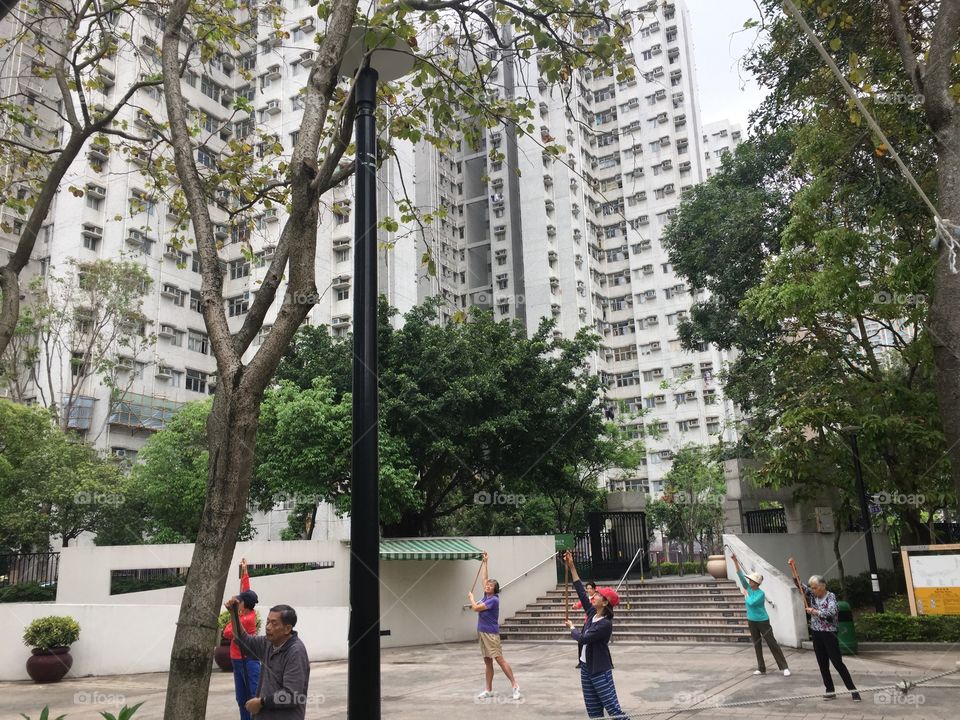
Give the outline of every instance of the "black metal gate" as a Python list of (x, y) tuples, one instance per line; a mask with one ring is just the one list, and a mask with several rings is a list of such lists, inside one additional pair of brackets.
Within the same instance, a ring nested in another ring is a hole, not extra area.
[(781, 508), (773, 508), (771, 509), (748, 511), (744, 512), (744, 528), (747, 533), (787, 533), (785, 509)]
[(624, 574), (639, 550), (640, 554), (630, 574), (638, 575), (649, 570), (648, 541), (644, 512), (595, 512), (589, 514), (589, 530), (588, 534), (593, 576), (598, 579), (619, 579)]

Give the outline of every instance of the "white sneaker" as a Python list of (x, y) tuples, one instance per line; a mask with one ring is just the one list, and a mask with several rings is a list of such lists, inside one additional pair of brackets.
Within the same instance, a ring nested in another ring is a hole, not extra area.
[(754, 677), (755, 676), (765, 675), (765, 673), (759, 670), (755, 670), (753, 673)]
[(520, 689), (519, 686), (514, 686), (512, 696), (514, 700), (519, 700), (521, 697)]
[(484, 690), (476, 696), (478, 700), (479, 699), (486, 699), (494, 697), (494, 693), (492, 691)]
[(789, 668), (783, 671), (783, 675), (784, 677), (788, 677), (792, 674)]

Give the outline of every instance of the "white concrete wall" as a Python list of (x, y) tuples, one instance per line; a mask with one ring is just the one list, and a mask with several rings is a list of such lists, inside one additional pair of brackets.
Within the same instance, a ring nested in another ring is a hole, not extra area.
[(780, 645), (799, 648), (802, 641), (808, 637), (806, 616), (802, 599), (793, 582), (792, 577), (783, 572), (742, 541), (742, 537), (725, 534), (723, 538), (728, 577), (739, 583), (734, 565), (730, 557), (732, 552), (736, 554), (745, 573), (760, 572), (763, 576), (762, 588), (773, 606), (768, 605), (767, 610), (774, 633)]
[[(383, 647), (393, 647), (463, 641), (476, 638), (476, 612), (462, 607), (468, 602), (467, 595), (480, 567), (478, 561), (389, 561), (380, 563), (381, 581), (381, 630), (391, 632), (381, 639)], [(489, 572), (502, 586), (555, 553), (553, 536), (514, 536), (492, 537), (469, 537), (471, 543), (489, 553)], [(501, 593), (500, 617), (501, 621), (527, 605), (556, 584), (555, 563), (551, 561), (543, 564), (524, 577), (518, 579)], [(474, 594), (478, 598), (483, 595), (479, 580)]]
[[(736, 536), (757, 553), (778, 567), (788, 571), (787, 559), (793, 556), (804, 581), (813, 574), (819, 574), (828, 579), (840, 577), (833, 548), (833, 533), (746, 533)], [(857, 575), (868, 571), (866, 544), (862, 533), (842, 533), (840, 549), (846, 576)], [(874, 532), (873, 537), (878, 567), (893, 570), (893, 560), (889, 538), (885, 535)]]
[[(68, 615), (76, 619), (81, 627), (80, 639), (70, 648), (74, 661), (70, 675), (74, 677), (97, 675), (130, 674), (150, 672), (164, 672), (168, 669), (179, 605), (67, 605), (43, 603), (0, 603), (0, 627), (5, 629), (6, 641), (0, 655), (0, 681), (29, 680), (24, 666), (31, 652), (21, 641), (23, 630), (33, 619), (49, 615)], [(313, 662), (346, 658), (348, 607), (299, 607), (297, 629)], [(343, 628), (343, 632), (331, 632), (330, 628)]]
[[(253, 578), (250, 586), (258, 592), (261, 603), (267, 606), (282, 603), (294, 606), (345, 606), (347, 602), (346, 586), (348, 575), (349, 551), (343, 543), (332, 541), (300, 541), (274, 542), (255, 541), (238, 543), (231, 564), (231, 570), (225, 589), (224, 600), (239, 592), (239, 561), (245, 557), (250, 564), (334, 561), (334, 568), (297, 573)], [(182, 596), (182, 587), (110, 596), (110, 570), (189, 567), (193, 551), (193, 544), (165, 545), (110, 546), (98, 547), (67, 547), (61, 551), (57, 595), (57, 604), (179, 604)]]
[[(74, 676), (154, 672), (167, 670), (183, 590), (178, 588), (109, 596), (110, 569), (189, 566), (193, 545), (142, 546), (65, 548), (61, 557), (57, 603), (0, 603), (0, 624), (8, 640), (0, 650), (0, 681), (27, 679), (25, 663), (30, 651), (20, 641), (24, 627), (35, 618), (50, 615), (70, 615), (81, 624), (81, 639), (72, 646)], [(264, 608), (281, 603), (291, 604), (298, 612), (298, 631), (313, 661), (343, 659), (347, 657), (349, 548), (340, 542), (305, 541), (238, 543), (232, 567), (244, 556), (252, 563), (334, 560), (335, 568), (251, 579)], [(480, 564), (476, 561), (381, 561), (381, 628), (392, 633), (382, 638), (383, 648), (469, 640), (476, 636), (476, 614), (463, 606)], [(556, 584), (554, 561), (542, 562), (554, 554), (553, 536), (470, 537), (471, 543), (489, 552), (491, 574), (503, 585), (517, 578), (501, 595), (501, 619), (508, 617)], [(238, 581), (231, 576), (224, 596), (236, 594)]]

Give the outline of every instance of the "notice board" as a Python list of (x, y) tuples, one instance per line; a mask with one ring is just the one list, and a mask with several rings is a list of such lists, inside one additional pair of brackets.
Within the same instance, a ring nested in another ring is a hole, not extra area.
[(905, 546), (901, 548), (908, 597), (912, 615), (960, 615), (960, 544), (943, 544), (937, 545)]

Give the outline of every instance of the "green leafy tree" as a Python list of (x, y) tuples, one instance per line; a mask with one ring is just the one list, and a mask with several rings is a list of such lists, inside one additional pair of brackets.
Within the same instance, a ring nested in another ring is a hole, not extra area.
[(0, 399), (0, 546), (15, 552), (48, 549), (50, 536), (58, 536), (65, 547), (85, 532), (96, 532), (113, 507), (123, 502), (121, 474), (115, 463), (100, 457), (91, 446), (76, 441), (57, 426), (46, 411)]
[[(706, 289), (722, 298), (701, 314), (696, 305), (683, 335), (688, 342), (734, 343), (741, 351), (724, 374), (725, 391), (744, 411), (739, 452), (758, 461), (751, 477), (760, 484), (792, 488), (798, 499), (831, 497), (837, 517), (854, 501), (850, 450), (839, 429), (858, 425), (868, 490), (911, 494), (933, 500), (942, 496), (949, 475), (945, 460), (931, 464), (930, 458), (943, 458), (944, 442), (938, 418), (930, 340), (925, 328), (927, 290), (932, 280), (931, 263), (916, 252), (925, 239), (923, 209), (896, 177), (867, 172), (876, 155), (872, 142), (841, 113), (823, 115), (750, 141), (725, 162), (719, 173), (686, 200), (669, 232), (672, 260), (696, 289)], [(922, 538), (922, 508), (904, 505), (894, 508), (896, 516)], [(723, 227), (711, 228), (709, 219), (726, 203), (730, 217)], [(903, 134), (911, 133), (909, 115), (899, 120)], [(728, 274), (729, 262), (740, 262), (739, 273)], [(774, 225), (763, 226), (763, 218), (780, 218)], [(712, 256), (702, 252), (710, 244), (716, 249)], [(759, 205), (741, 202), (751, 196)]]
[(706, 539), (711, 538), (714, 544), (718, 542), (723, 523), (723, 502), (726, 490), (722, 464), (718, 461), (716, 448), (705, 448), (698, 446), (686, 446), (679, 450), (673, 460), (671, 468), (664, 477), (664, 501), (673, 506), (673, 512), (664, 515), (665, 524), (680, 530), (687, 547), (688, 558), (693, 558), (695, 542), (707, 550)]
[[(844, 344), (853, 353), (833, 353), (836, 361), (855, 373), (871, 377), (869, 387), (876, 388), (891, 381), (926, 410), (932, 403), (945, 439), (941, 442), (927, 412), (912, 410), (882, 423), (885, 437), (865, 443), (881, 458), (882, 466), (873, 475), (881, 482), (914, 486), (925, 470), (912, 467), (913, 453), (896, 439), (916, 435), (928, 459), (949, 455), (951, 464), (937, 462), (934, 474), (938, 482), (944, 471), (951, 473), (955, 505), (960, 483), (960, 377), (960, 318), (955, 311), (960, 297), (960, 277), (949, 267), (956, 248), (948, 233), (935, 233), (930, 209), (903, 177), (893, 155), (894, 148), (948, 224), (960, 215), (960, 184), (954, 159), (960, 144), (960, 114), (957, 107), (956, 77), (960, 39), (960, 10), (955, 2), (881, 3), (852, 0), (818, 3), (802, 0), (794, 4), (888, 139), (890, 147), (874, 132), (858, 105), (846, 95), (786, 6), (772, 0), (761, 0), (767, 38), (746, 60), (746, 66), (772, 92), (755, 117), (760, 128), (776, 128), (787, 122), (806, 126), (801, 155), (813, 181), (794, 202), (801, 214), (779, 265), (810, 273), (815, 249), (837, 262), (805, 288), (802, 280), (776, 292), (772, 287), (752, 298), (756, 317), (784, 302), (797, 307), (814, 298), (805, 318), (823, 309), (830, 293), (845, 305), (846, 314), (835, 322), (820, 314), (819, 339), (824, 343), (831, 334), (833, 344), (852, 328), (856, 338)], [(886, 359), (865, 347), (877, 321), (891, 335), (895, 353), (890, 374), (882, 376)], [(871, 409), (884, 408), (878, 393), (867, 394)], [(879, 424), (872, 413), (858, 425), (875, 429)], [(892, 443), (888, 431), (896, 424), (902, 425)], [(802, 235), (807, 252), (796, 251)], [(849, 394), (855, 406), (860, 396)]]
[[(310, 538), (314, 529), (317, 507), (320, 502), (333, 502), (341, 513), (349, 513), (350, 504), (352, 401), (350, 393), (335, 399), (335, 391), (325, 377), (317, 377), (309, 389), (303, 390), (286, 381), (266, 393), (261, 413), (257, 457), (252, 496), (264, 510), (275, 506), (278, 496), (295, 499), (298, 511), (293, 516), (300, 537)], [(404, 443), (386, 431), (379, 434), (380, 482), (380, 520), (387, 525), (397, 521), (403, 513), (419, 507), (421, 502), (416, 486), (416, 475)]]
[[(382, 426), (389, 437), (403, 438), (410, 458), (418, 469), (417, 502), (396, 506), (400, 514), (383, 517), (386, 532), (396, 534), (492, 532), (495, 527), (532, 532), (558, 532), (585, 527), (585, 511), (598, 508), (599, 484), (614, 467), (626, 473), (638, 466), (643, 454), (642, 443), (629, 439), (617, 424), (603, 422), (599, 380), (580, 372), (596, 341), (585, 335), (571, 342), (554, 340), (547, 324), (530, 340), (521, 326), (494, 322), (490, 314), (478, 313), (467, 324), (439, 324), (440, 305), (433, 301), (408, 313), (399, 330), (392, 327), (395, 312), (381, 299), (379, 313), (381, 400)], [(333, 398), (342, 397), (349, 389), (351, 349), (350, 338), (332, 338), (325, 327), (305, 327), (298, 333), (276, 376), (308, 389), (319, 374), (328, 378)], [(526, 503), (475, 507), (474, 496), (480, 493), (525, 497)], [(552, 507), (549, 520), (543, 511), (547, 504)], [(350, 469), (343, 467), (344, 483)]]

